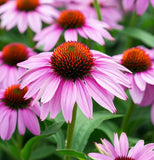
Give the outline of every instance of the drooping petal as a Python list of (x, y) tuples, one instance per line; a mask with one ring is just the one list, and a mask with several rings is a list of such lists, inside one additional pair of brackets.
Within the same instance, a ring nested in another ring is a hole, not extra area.
[(132, 81), (132, 86), (129, 90), (132, 100), (133, 98), (134, 103), (138, 104), (141, 103), (142, 100), (144, 95), (144, 91), (141, 91), (137, 86), (135, 82), (134, 77)]
[(88, 92), (95, 101), (108, 110), (113, 113), (117, 112), (116, 111), (116, 109), (111, 98), (111, 96), (109, 96), (109, 95), (102, 87), (98, 85), (96, 81), (93, 78), (89, 77), (85, 77), (84, 79), (86, 83), (86, 85), (85, 85), (88, 90)]
[(30, 27), (33, 31), (37, 33), (41, 31), (41, 29), (42, 25), (41, 20), (38, 14), (35, 12), (30, 11), (29, 13), (28, 11), (27, 17), (28, 23)]
[(100, 85), (105, 89), (114, 95), (122, 99), (126, 100), (127, 98), (127, 97), (123, 89), (120, 85), (116, 83), (109, 77), (104, 74), (101, 73), (97, 71), (95, 71), (91, 73), (92, 75), (99, 85)]
[(41, 99), (41, 102), (45, 103), (49, 101), (50, 99), (51, 101), (51, 99), (54, 95), (59, 85), (60, 81), (60, 77), (58, 76), (52, 75), (51, 73), (50, 78), (47, 88), (45, 89)]
[(81, 110), (85, 115), (87, 118), (92, 118), (92, 100), (90, 96), (86, 87), (85, 86), (83, 81), (79, 79), (78, 78), (75, 82), (76, 88), (76, 99), (77, 103)]
[(136, 84), (141, 91), (144, 91), (146, 87), (146, 83), (142, 78), (140, 73), (135, 73), (134, 78)]
[(142, 15), (148, 7), (149, 3), (149, 0), (137, 0), (136, 5), (137, 14), (140, 15)]
[(28, 24), (27, 20), (27, 16), (26, 12), (21, 12), (18, 17), (17, 25), (20, 32), (23, 33), (26, 31)]
[(26, 126), (28, 129), (29, 130), (35, 135), (39, 135), (40, 133), (40, 128), (38, 120), (36, 116), (32, 110), (28, 108), (27, 108), (23, 110), (23, 116), (24, 122)]
[(25, 134), (26, 128), (23, 117), (23, 111), (24, 110), (20, 109), (18, 111), (18, 129), (20, 134), (23, 135)]
[(76, 89), (73, 81), (72, 80), (68, 80), (64, 82), (63, 87), (61, 93), (62, 97), (61, 95), (61, 105), (63, 114), (66, 121), (68, 124), (68, 122), (71, 123), (72, 117), (72, 113), (73, 109), (76, 99)]
[(64, 33), (65, 42), (66, 41), (77, 41), (78, 37), (77, 32), (75, 29), (67, 29)]

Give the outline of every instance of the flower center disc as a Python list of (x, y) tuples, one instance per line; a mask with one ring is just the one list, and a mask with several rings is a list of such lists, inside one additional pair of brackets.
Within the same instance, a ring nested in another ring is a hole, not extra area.
[(9, 0), (0, 0), (0, 5), (1, 5), (7, 2)]
[(122, 157), (119, 157), (115, 158), (115, 160), (136, 160), (134, 158)]
[(38, 6), (39, 6), (40, 2), (39, 4), (39, 0), (17, 0), (16, 3), (18, 10), (24, 11), (28, 11), (33, 10)]
[(57, 21), (58, 21), (59, 25), (64, 28), (66, 29), (71, 28), (75, 28), (80, 27), (84, 24), (85, 20), (84, 16), (80, 11), (76, 10), (65, 10), (61, 12), (60, 16)]
[(139, 72), (145, 71), (149, 69), (151, 65), (151, 63), (152, 63), (150, 58), (149, 55), (147, 55), (145, 51), (139, 48), (133, 48), (126, 50), (124, 53), (122, 60), (122, 65), (123, 65), (134, 73)]
[(62, 44), (55, 49), (51, 57), (51, 62), (52, 68), (53, 68), (55, 73), (62, 77), (66, 79), (71, 79), (74, 81), (78, 78), (79, 78), (83, 79), (84, 75), (86, 75), (90, 73), (92, 66), (94, 66), (94, 59), (92, 54), (87, 46), (79, 42), (66, 42)]
[(11, 66), (16, 66), (16, 64), (25, 60), (28, 58), (28, 54), (27, 47), (25, 45), (18, 43), (12, 43), (10, 44), (5, 46), (2, 51), (2, 58), (5, 63)]
[(28, 90), (27, 87), (26, 87), (22, 89), (21, 90), (19, 85), (13, 85), (9, 87), (5, 90), (3, 101), (5, 104), (7, 106), (12, 109), (26, 108), (30, 102), (32, 100), (30, 99), (25, 100), (24, 97), (24, 96)]

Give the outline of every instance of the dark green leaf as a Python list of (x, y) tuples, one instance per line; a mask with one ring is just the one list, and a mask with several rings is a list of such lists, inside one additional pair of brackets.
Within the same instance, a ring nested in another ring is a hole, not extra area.
[(76, 124), (74, 133), (73, 142), (73, 146), (72, 148), (78, 151), (83, 151), (87, 143), (88, 139), (90, 135), (94, 130), (95, 129), (105, 120), (107, 120), (109, 119), (121, 117), (123, 115), (120, 115), (116, 114), (116, 115), (106, 111), (103, 111), (95, 112), (93, 116), (93, 119), (90, 120), (82, 114), (80, 110), (78, 110)]
[(33, 149), (33, 148), (38, 141), (42, 138), (49, 136), (56, 133), (61, 127), (63, 124), (63, 122), (57, 122), (59, 123), (54, 123), (50, 126), (43, 132), (42, 132), (40, 136), (36, 136), (30, 139), (25, 145), (22, 151), (22, 155), (24, 160), (28, 160), (29, 157)]

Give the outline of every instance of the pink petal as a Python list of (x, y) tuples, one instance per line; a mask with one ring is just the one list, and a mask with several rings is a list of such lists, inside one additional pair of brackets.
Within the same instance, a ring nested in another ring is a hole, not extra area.
[(144, 95), (144, 92), (139, 89), (136, 84), (134, 80), (134, 79), (133, 77), (132, 84), (132, 88), (129, 89), (130, 94), (132, 99), (133, 99), (134, 103), (138, 104), (141, 103), (142, 100)]
[(146, 83), (142, 78), (140, 73), (135, 73), (134, 78), (136, 84), (141, 91), (144, 91), (146, 87)]
[(20, 109), (18, 111), (18, 128), (20, 135), (24, 135), (26, 130), (26, 127), (24, 121), (23, 115), (23, 111), (24, 110)]
[(119, 142), (120, 148), (120, 154), (121, 152), (120, 156), (127, 157), (129, 147), (127, 135), (123, 132), (122, 131)]
[(80, 36), (86, 39), (88, 39), (87, 35), (85, 33), (82, 28), (77, 28), (77, 32), (78, 32)]
[(138, 141), (136, 145), (130, 149), (128, 156), (129, 157), (133, 157), (135, 159), (138, 157), (138, 153), (140, 153), (140, 150), (141, 152), (144, 147), (144, 142), (145, 141), (141, 140), (139, 141)]
[(154, 0), (151, 0), (151, 3), (154, 8)]
[(59, 76), (51, 75), (50, 78), (50, 83), (49, 81), (48, 86), (44, 92), (41, 99), (41, 102), (45, 103), (49, 101), (50, 99), (51, 101), (51, 99), (54, 95), (57, 89), (60, 82), (60, 77)]
[(92, 75), (99, 85), (100, 85), (105, 89), (114, 95), (124, 100), (128, 99), (127, 98), (127, 97), (123, 89), (120, 85), (115, 82), (109, 77), (104, 74), (102, 74), (102, 73), (98, 71), (95, 71), (91, 73)]
[(137, 14), (140, 15), (142, 15), (148, 7), (149, 5), (149, 0), (137, 0), (136, 5)]
[(93, 78), (89, 77), (85, 77), (84, 79), (86, 83), (86, 85), (85, 85), (88, 90), (88, 92), (91, 96), (92, 97), (93, 97), (96, 102), (100, 104), (100, 105), (108, 110), (113, 113), (117, 112), (116, 111), (116, 109), (111, 98), (107, 92), (102, 87), (98, 85), (96, 81)]
[(141, 71), (141, 76), (143, 79), (144, 80), (148, 83), (154, 85), (154, 69), (150, 70), (149, 70), (142, 72)]
[(62, 95), (61, 94), (64, 83), (64, 80), (62, 79), (54, 96), (51, 100), (50, 103), (50, 107), (51, 105), (50, 110), (50, 117), (51, 119), (55, 118), (60, 111), (61, 109), (61, 96), (64, 96)]
[(27, 17), (28, 23), (29, 25), (32, 30), (37, 33), (41, 31), (41, 29), (42, 25), (41, 20), (39, 16), (40, 15), (35, 12), (30, 11), (30, 13), (29, 11)]
[(43, 104), (42, 103), (41, 109), (41, 113), (40, 117), (42, 121), (44, 121), (48, 115), (49, 111), (49, 110), (50, 105), (48, 101), (47, 103)]
[(63, 87), (61, 93), (62, 97), (61, 95), (61, 106), (64, 117), (67, 123), (71, 123), (72, 117), (72, 113), (73, 109), (76, 99), (76, 89), (73, 81), (69, 80), (68, 80), (64, 82)]
[(85, 115), (87, 118), (92, 118), (92, 101), (91, 97), (88, 92), (87, 88), (85, 86), (84, 82), (82, 80), (78, 79), (75, 81), (76, 89), (76, 99), (77, 103), (81, 110)]
[(14, 132), (16, 128), (17, 116), (17, 111), (16, 110), (12, 110), (11, 115), (10, 113), (9, 124), (9, 131), (6, 139), (9, 140)]
[(76, 29), (67, 29), (64, 33), (65, 42), (66, 41), (77, 41), (78, 37)]
[(92, 28), (85, 26), (82, 27), (87, 36), (91, 39), (95, 41), (101, 45), (105, 45), (103, 44), (105, 43), (100, 33), (96, 30), (95, 30)]
[(105, 139), (102, 140), (101, 138), (101, 140), (103, 144), (107, 150), (107, 151), (109, 154), (110, 155), (112, 156), (110, 157), (116, 158), (117, 156), (117, 155), (114, 148), (110, 142), (109, 142)]
[(88, 156), (96, 160), (114, 160), (112, 158), (103, 154), (97, 153), (89, 153)]
[(40, 128), (38, 120), (36, 116), (33, 111), (32, 111), (28, 108), (24, 109), (23, 110), (23, 116), (24, 122), (26, 126), (28, 129), (29, 130), (35, 135), (39, 135), (40, 133)]
[(122, 3), (125, 11), (127, 11), (131, 10), (132, 7), (135, 0), (122, 0)]
[(117, 154), (119, 157), (121, 155), (120, 146), (118, 138), (118, 134), (116, 133), (114, 133), (114, 147)]
[(20, 32), (20, 33), (24, 33), (27, 28), (28, 23), (27, 22), (27, 16), (26, 12), (21, 12), (18, 17), (17, 25)]

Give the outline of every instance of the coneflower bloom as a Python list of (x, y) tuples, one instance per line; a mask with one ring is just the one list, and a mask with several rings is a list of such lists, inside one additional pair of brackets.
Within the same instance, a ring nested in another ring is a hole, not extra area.
[(129, 91), (133, 101), (137, 104), (140, 104), (144, 96), (147, 84), (154, 85), (154, 69), (153, 56), (149, 50), (143, 47), (139, 47), (141, 46), (137, 47), (134, 47), (127, 50), (122, 54), (114, 56), (114, 57), (117, 61), (118, 62), (133, 72), (131, 73), (126, 73), (127, 76), (130, 80), (132, 85)]
[(36, 47), (38, 47), (42, 45), (44, 46), (43, 50), (46, 51), (48, 51), (53, 48), (59, 39), (63, 31), (64, 31), (64, 37), (65, 41), (77, 41), (78, 39), (78, 34), (82, 37), (86, 38), (87, 39), (89, 38), (93, 40), (102, 45), (104, 45), (104, 41), (103, 37), (104, 37), (110, 40), (114, 40), (114, 39), (109, 33), (109, 32), (105, 29), (110, 27), (106, 24), (106, 23), (98, 21), (98, 20), (90, 18), (86, 18), (83, 14), (83, 13), (77, 10), (64, 10), (60, 12), (58, 17), (56, 18), (55, 23), (51, 24), (50, 26), (43, 29), (40, 33), (36, 34), (36, 35), (34, 38), (35, 41), (38, 41)]
[(24, 33), (29, 26), (34, 32), (38, 32), (41, 30), (42, 26), (42, 21), (46, 23), (50, 23), (54, 20), (53, 19), (52, 17), (56, 16), (58, 13), (58, 11), (53, 7), (47, 3), (46, 4), (46, 0), (9, 0), (8, 2), (1, 6), (0, 5), (1, 20), (1, 26), (2, 28), (6, 27), (6, 31), (12, 29), (16, 24), (20, 33)]
[(153, 160), (154, 158), (154, 143), (151, 143), (144, 145), (144, 140), (139, 140), (134, 147), (132, 147), (129, 151), (129, 145), (127, 135), (123, 132), (122, 132), (119, 140), (118, 137), (117, 133), (114, 134), (114, 146), (108, 141), (105, 139), (101, 139), (102, 144), (97, 144), (95, 141), (95, 144), (100, 153), (89, 153), (88, 155), (92, 158), (96, 160)]
[(0, 51), (0, 75), (1, 73), (0, 80), (0, 88), (5, 88), (11, 85), (11, 84), (15, 84), (18, 83), (17, 80), (21, 74), (23, 74), (24, 71), (25, 73), (25, 69), (21, 68), (17, 66), (17, 63), (21, 62), (27, 59), (31, 56), (37, 54), (34, 52), (29, 48), (23, 44), (21, 43), (11, 43), (3, 47), (2, 51)]
[(30, 69), (20, 78), (22, 79), (21, 86), (23, 89), (27, 84), (29, 89), (25, 96), (27, 98), (31, 97), (31, 96), (36, 94), (35, 102), (41, 98), (41, 102), (44, 104), (41, 111), (41, 119), (44, 120), (50, 111), (50, 119), (54, 119), (61, 109), (66, 122), (71, 122), (72, 118), (72, 109), (76, 101), (81, 110), (88, 118), (92, 118), (92, 101), (91, 97), (102, 106), (111, 112), (115, 114), (116, 110), (112, 100), (112, 94), (124, 100), (128, 99), (126, 95), (121, 84), (128, 87), (131, 86), (129, 82), (126, 78), (123, 72), (119, 70), (126, 71), (128, 70), (112, 60), (112, 58), (100, 52), (95, 50), (91, 50), (85, 45), (79, 42), (75, 42), (66, 42), (57, 47), (53, 52), (44, 52), (37, 55), (31, 57), (27, 60), (18, 64), (18, 66)]
[(19, 132), (22, 135), (24, 135), (26, 130), (26, 128), (31, 131), (34, 135), (39, 135), (40, 133), (40, 129), (38, 120), (36, 115), (40, 116), (40, 107), (38, 102), (36, 103), (32, 106), (32, 98), (26, 99), (25, 100), (24, 95), (27, 93), (28, 89), (29, 88), (25, 87), (22, 89), (20, 89), (20, 85), (19, 84), (17, 85), (13, 85), (7, 88), (2, 90), (1, 88), (0, 93), (0, 137), (4, 140), (9, 140), (14, 132), (17, 124)]
[(144, 13), (148, 7), (150, 2), (151, 2), (151, 3), (154, 8), (154, 0), (123, 0), (122, 3), (125, 11), (130, 11), (135, 8), (138, 15), (140, 15), (144, 14)]
[[(122, 20), (123, 16), (122, 11), (120, 8), (120, 5), (118, 1), (116, 0), (98, 0), (99, 5), (101, 14), (102, 16), (103, 21), (111, 26), (111, 28), (122, 29), (122, 26), (117, 23)], [(86, 17), (91, 17), (97, 19), (97, 14), (96, 9), (95, 9), (93, 0), (74, 0), (73, 3), (66, 3), (66, 8), (70, 9), (72, 8), (80, 10)]]

